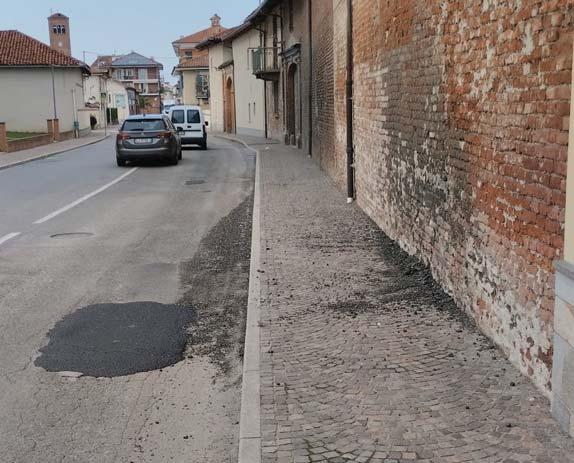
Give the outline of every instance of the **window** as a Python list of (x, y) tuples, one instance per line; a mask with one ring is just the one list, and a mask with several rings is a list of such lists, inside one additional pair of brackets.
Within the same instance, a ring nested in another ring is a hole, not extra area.
[(250, 124), (251, 122), (251, 103), (248, 103), (248, 120)]
[(193, 124), (200, 123), (201, 123), (199, 111), (197, 110), (188, 110), (187, 113), (187, 123)]
[(66, 33), (66, 29), (65, 26), (61, 26), (61, 33), (64, 34)]
[(118, 108), (125, 108), (126, 106), (126, 100), (125, 95), (121, 94), (116, 94), (115, 97), (115, 106)]
[(166, 126), (163, 120), (159, 119), (152, 120), (148, 119), (138, 119), (136, 120), (126, 120), (121, 130), (124, 131), (156, 131), (165, 130)]
[(289, 29), (292, 33), (294, 26), (293, 7), (293, 0), (288, 0), (288, 7), (289, 25)]
[(193, 56), (193, 51), (191, 50), (186, 50), (185, 53), (185, 57), (192, 58)]
[(148, 70), (144, 68), (140, 69), (139, 68), (138, 73), (139, 79), (144, 80), (148, 80)]
[(255, 118), (256, 114), (256, 104), (254, 101), (253, 106), (253, 115)]
[(171, 119), (174, 124), (184, 124), (185, 122), (185, 115), (184, 110), (173, 110), (172, 113)]

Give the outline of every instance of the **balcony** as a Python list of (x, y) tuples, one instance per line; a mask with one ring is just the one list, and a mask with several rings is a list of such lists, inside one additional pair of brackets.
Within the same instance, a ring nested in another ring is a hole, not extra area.
[(200, 99), (209, 99), (210, 95), (209, 80), (209, 75), (205, 74), (198, 74), (196, 77), (196, 97)]
[(279, 54), (281, 50), (277, 47), (259, 47), (261, 48), (252, 49), (251, 53), (253, 74), (259, 79), (269, 81), (278, 81), (280, 74), (280, 59)]

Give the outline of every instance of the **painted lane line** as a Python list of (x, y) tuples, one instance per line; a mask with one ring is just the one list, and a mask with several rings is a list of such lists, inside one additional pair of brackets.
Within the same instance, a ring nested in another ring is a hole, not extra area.
[(138, 168), (136, 167), (127, 172), (111, 182), (94, 191), (75, 201), (52, 213), (34, 222), (34, 224), (40, 224), (44, 223), (69, 210), (93, 197), (98, 194), (101, 193), (122, 180), (136, 171)]
[(22, 233), (18, 232), (14, 232), (16, 233), (10, 233), (2, 237), (0, 237), (0, 245), (1, 245), (14, 238), (20, 235)]

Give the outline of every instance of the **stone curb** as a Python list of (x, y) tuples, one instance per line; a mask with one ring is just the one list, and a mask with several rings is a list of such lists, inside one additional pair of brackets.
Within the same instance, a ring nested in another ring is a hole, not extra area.
[(98, 139), (76, 146), (59, 150), (53, 152), (47, 153), (22, 160), (17, 161), (4, 165), (0, 166), (0, 170), (2, 170), (20, 165), (37, 160), (44, 159), (50, 157), (70, 151), (87, 146), (98, 143), (110, 137), (111, 133)]
[(253, 214), (252, 231), (252, 238), (247, 316), (244, 356), (241, 407), (239, 451), (238, 463), (261, 463), (260, 400), (260, 300), (261, 288), (260, 273), (261, 255), (260, 203), (261, 197), (260, 156), (259, 151), (251, 147), (241, 140), (219, 135), (214, 136), (229, 141), (239, 143), (256, 154), (256, 169)]

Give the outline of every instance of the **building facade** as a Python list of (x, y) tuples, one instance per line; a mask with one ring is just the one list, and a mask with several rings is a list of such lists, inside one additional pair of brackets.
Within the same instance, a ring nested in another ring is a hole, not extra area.
[(568, 0), (545, 2), (533, 0), (440, 2), (357, 0), (265, 0), (246, 20), (261, 32), (259, 49), (252, 53), (254, 77), (265, 81), (267, 135), (303, 149), (302, 153), (311, 155), (385, 233), (429, 267), (438, 283), (539, 389), (552, 399), (556, 415), (574, 432), (574, 393), (570, 393), (574, 375), (573, 254), (568, 255), (574, 214), (566, 210), (567, 185), (574, 185), (572, 176), (567, 177), (571, 92), (574, 7)]
[(211, 25), (210, 27), (187, 36), (182, 37), (172, 43), (173, 48), (176, 55), (179, 59), (179, 63), (173, 70), (172, 75), (179, 77), (179, 86), (181, 94), (182, 104), (201, 106), (207, 119), (210, 120), (210, 94), (211, 88), (210, 81), (209, 52), (204, 49), (198, 49), (197, 46), (202, 42), (211, 38), (218, 37), (227, 30), (221, 26), (221, 19), (218, 15), (214, 15), (211, 19)]
[(211, 109), (213, 130), (263, 137), (267, 136), (265, 112), (266, 103), (265, 98), (265, 82), (254, 77), (252, 55), (259, 47), (262, 33), (248, 22), (238, 27), (228, 30), (219, 36), (211, 38), (199, 44), (197, 49), (208, 51), (211, 87), (210, 103)]
[(85, 64), (46, 45), (41, 42), (18, 31), (9, 31), (0, 31), (0, 102), (0, 121), (5, 122), (8, 131), (37, 132), (46, 132), (47, 120), (58, 119), (60, 132), (74, 135), (75, 123), (79, 122), (78, 112), (84, 107), (83, 79), (91, 73)]

